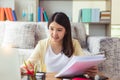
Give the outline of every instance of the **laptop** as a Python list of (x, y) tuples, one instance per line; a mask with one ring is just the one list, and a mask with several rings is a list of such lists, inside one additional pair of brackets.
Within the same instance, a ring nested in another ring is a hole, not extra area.
[(8, 50), (4, 48), (5, 49), (1, 48), (3, 49), (0, 48), (0, 80), (21, 80), (20, 67), (19, 60), (19, 56), (16, 52), (15, 54), (15, 48), (13, 51), (12, 49), (10, 50), (11, 49)]

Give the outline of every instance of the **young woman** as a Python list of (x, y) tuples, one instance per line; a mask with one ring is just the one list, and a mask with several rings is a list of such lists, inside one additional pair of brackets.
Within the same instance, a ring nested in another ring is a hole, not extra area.
[[(38, 62), (40, 63), (40, 67), (41, 71), (52, 72), (59, 72), (70, 60), (73, 55), (77, 56), (81, 56), (85, 54), (83, 53), (80, 45), (78, 41), (74, 39), (72, 39), (71, 34), (71, 27), (69, 19), (66, 15), (67, 14), (65, 14), (61, 12), (57, 12), (53, 14), (48, 23), (48, 26), (50, 37), (46, 39), (42, 40), (39, 41), (33, 53), (27, 61), (29, 61), (33, 64), (37, 64), (35, 63)], [(97, 73), (97, 69), (96, 67), (92, 67), (85, 72), (85, 73), (90, 74), (88, 75), (93, 76)], [(24, 67), (21, 68), (23, 72), (23, 69)]]

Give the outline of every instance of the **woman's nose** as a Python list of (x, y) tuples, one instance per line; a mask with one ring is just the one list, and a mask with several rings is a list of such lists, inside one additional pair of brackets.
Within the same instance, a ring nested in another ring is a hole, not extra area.
[(55, 29), (53, 32), (53, 35), (57, 35), (57, 31)]

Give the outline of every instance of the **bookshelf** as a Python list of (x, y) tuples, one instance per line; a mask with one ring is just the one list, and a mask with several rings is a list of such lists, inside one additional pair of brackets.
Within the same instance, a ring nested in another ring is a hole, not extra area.
[(110, 35), (111, 33), (110, 22), (90, 22), (89, 24), (88, 22), (89, 30), (89, 35), (94, 36), (112, 36)]
[[(59, 0), (55, 1), (57, 0), (40, 0), (40, 6), (44, 7), (46, 10), (48, 14), (48, 16), (51, 16), (54, 12), (58, 11), (62, 11), (66, 13), (69, 17), (72, 23), (73, 22), (78, 22), (79, 12), (80, 9), (83, 8), (98, 8), (101, 10), (99, 11), (106, 10), (111, 10), (111, 1), (109, 0), (65, 0), (67, 1)], [(111, 21), (107, 22), (89, 22), (84, 24), (87, 25), (87, 29), (89, 29), (88, 32), (89, 35), (94, 36), (111, 36)], [(97, 35), (96, 33), (97, 31)]]
[[(72, 15), (73, 19), (73, 22), (78, 22), (79, 13), (80, 10), (84, 8), (93, 8), (91, 9), (96, 8), (100, 9), (100, 11), (104, 11), (107, 10), (111, 11), (111, 1), (109, 0), (75, 0), (77, 1), (73, 1), (73, 17)], [(102, 21), (98, 22), (83, 22), (86, 24), (87, 34), (88, 34), (92, 36), (111, 36), (111, 20), (109, 21), (104, 21), (100, 22)], [(78, 16), (74, 16), (74, 15), (78, 15)]]
[(3, 21), (7, 19), (8, 20), (12, 21), (16, 21), (15, 10), (14, 12), (15, 6), (14, 0), (8, 1), (10, 0), (0, 0), (0, 21)]
[(74, 1), (70, 0), (63, 0), (65, 1), (61, 0), (40, 0), (40, 2), (39, 2), (41, 7), (43, 7), (46, 11), (49, 17), (50, 17), (53, 13), (58, 11), (59, 13), (61, 11), (67, 14), (67, 15), (70, 19), (71, 21), (72, 19), (72, 2)]
[[(33, 13), (33, 21), (37, 21), (37, 9), (38, 5), (39, 1), (38, 3), (39, 0), (0, 0), (0, 7), (7, 8), (8, 7), (13, 9), (11, 10), (15, 10), (18, 22), (19, 21), (29, 21), (29, 13)], [(27, 16), (26, 15), (26, 19), (23, 20), (22, 13), (24, 11), (25, 11)]]
[[(30, 11), (28, 10), (31, 10), (33, 12), (34, 16), (33, 21), (38, 21), (37, 18), (38, 17), (37, 12), (38, 5), (39, 5), (45, 9), (48, 15), (49, 18), (54, 12), (59, 11), (65, 12), (69, 18), (71, 22), (78, 22), (79, 12), (80, 9), (83, 8), (99, 8), (101, 12), (103, 10), (108, 10), (112, 11), (112, 15), (113, 20), (115, 19), (113, 15), (118, 14), (114, 12), (113, 11), (114, 11), (116, 7), (111, 7), (111, 5), (115, 5), (115, 3), (111, 1), (114, 1), (112, 0), (24, 0), (26, 1), (22, 0), (0, 0), (0, 6), (4, 7), (8, 6), (6, 7), (12, 7), (10, 8), (15, 9), (17, 15), (18, 21), (27, 21), (29, 20), (24, 20), (22, 17), (22, 12), (25, 11), (27, 12), (25, 13), (29, 13)], [(111, 21), (109, 22), (91, 22), (85, 23), (88, 27), (89, 31), (88, 29), (88, 34), (92, 36), (111, 36), (111, 25)], [(117, 23), (120, 23), (119, 21), (120, 17), (117, 21)], [(113, 21), (112, 20), (112, 24), (113, 23), (117, 24), (115, 22)], [(98, 32), (98, 34), (95, 33)]]
[[(18, 21), (30, 21), (29, 18), (29, 14), (32, 13), (33, 13), (33, 21), (37, 21), (37, 8), (39, 4), (39, 0), (15, 0), (15, 9), (18, 19)], [(27, 16), (26, 16), (25, 20), (22, 16), (22, 13), (25, 12)]]

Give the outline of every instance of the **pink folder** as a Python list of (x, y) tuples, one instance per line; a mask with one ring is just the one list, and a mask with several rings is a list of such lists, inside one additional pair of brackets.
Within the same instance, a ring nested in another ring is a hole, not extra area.
[(91, 79), (83, 78), (74, 78), (71, 80), (89, 80)]

